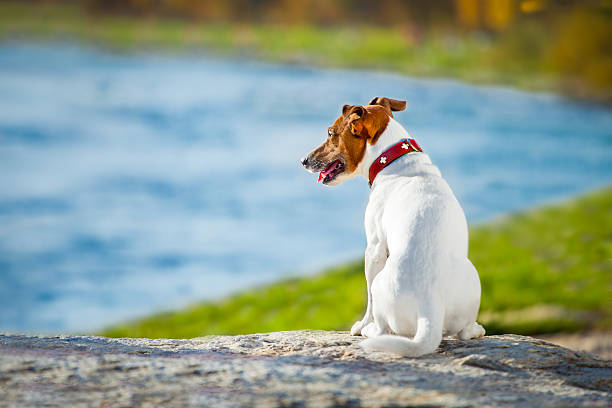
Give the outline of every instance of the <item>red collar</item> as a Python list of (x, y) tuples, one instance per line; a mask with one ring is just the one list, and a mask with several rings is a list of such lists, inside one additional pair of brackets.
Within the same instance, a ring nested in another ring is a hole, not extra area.
[(414, 139), (403, 139), (386, 150), (372, 163), (369, 169), (369, 185), (371, 186), (377, 174), (384, 168), (400, 157), (408, 153), (415, 152), (422, 152), (422, 150)]

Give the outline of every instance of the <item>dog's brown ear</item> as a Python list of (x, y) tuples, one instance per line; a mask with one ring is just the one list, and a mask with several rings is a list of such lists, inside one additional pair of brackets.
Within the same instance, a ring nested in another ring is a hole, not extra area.
[(406, 101), (402, 101), (384, 97), (375, 97), (370, 101), (369, 105), (379, 105), (384, 107), (392, 117), (392, 111), (403, 111), (406, 107)]
[(345, 105), (343, 108), (343, 115), (347, 118), (351, 133), (356, 136), (364, 137), (368, 137), (367, 131), (364, 126), (363, 119), (367, 112), (363, 106), (353, 106)]
[(345, 104), (342, 108), (342, 114), (345, 118), (346, 117), (348, 113), (351, 109), (355, 107), (356, 106), (352, 105)]

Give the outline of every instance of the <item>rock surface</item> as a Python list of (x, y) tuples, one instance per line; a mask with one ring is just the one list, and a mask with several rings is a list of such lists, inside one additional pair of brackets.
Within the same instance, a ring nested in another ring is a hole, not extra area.
[(563, 333), (535, 336), (541, 339), (567, 348), (584, 351), (595, 354), (606, 359), (612, 359), (612, 331), (589, 331), (591, 332), (569, 333)]
[(493, 336), (467, 341), (445, 339), (436, 353), (416, 359), (404, 358), (378, 353), (367, 354), (356, 345), (362, 338), (348, 336), (346, 332), (297, 331), (235, 336), (218, 336), (185, 340), (145, 339), (112, 339), (100, 337), (70, 336), (50, 337), (0, 334), (0, 406), (7, 406), (260, 406), (472, 406), (612, 406), (612, 362), (587, 353), (573, 351), (533, 338), (513, 335)]

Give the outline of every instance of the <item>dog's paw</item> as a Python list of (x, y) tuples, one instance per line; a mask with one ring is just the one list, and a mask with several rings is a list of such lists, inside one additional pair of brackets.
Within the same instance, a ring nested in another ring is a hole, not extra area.
[(483, 326), (477, 323), (476, 322), (474, 327), (476, 331), (476, 335), (475, 338), (483, 337), (486, 333), (486, 331)]
[(363, 328), (363, 321), (361, 320), (354, 323), (350, 331), (350, 334), (353, 336), (359, 336), (361, 335), (361, 331)]
[(476, 338), (483, 337), (485, 334), (485, 329), (478, 323), (474, 322), (474, 323), (465, 328), (458, 333), (457, 337), (462, 340), (466, 340)]
[(365, 337), (370, 338), (379, 336), (383, 334), (383, 331), (379, 329), (379, 327), (373, 322), (369, 322), (361, 331), (361, 335)]

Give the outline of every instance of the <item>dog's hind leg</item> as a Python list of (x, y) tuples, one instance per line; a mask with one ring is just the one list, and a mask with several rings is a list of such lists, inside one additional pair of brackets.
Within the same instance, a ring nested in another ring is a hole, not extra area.
[(364, 328), (373, 321), (372, 306), (372, 283), (374, 279), (383, 268), (385, 264), (388, 254), (386, 244), (379, 240), (373, 242), (369, 242), (365, 254), (365, 273), (368, 299), (366, 312), (362, 320), (355, 322), (351, 329), (350, 334), (353, 335), (360, 335)]
[(466, 340), (476, 338), (483, 337), (485, 334), (485, 329), (481, 325), (476, 322), (473, 322), (463, 329), (457, 334), (457, 337), (462, 340)]

